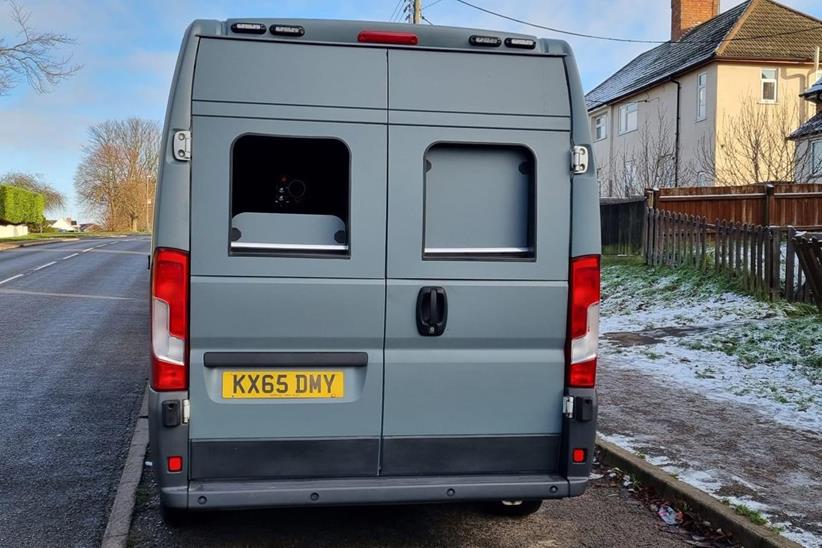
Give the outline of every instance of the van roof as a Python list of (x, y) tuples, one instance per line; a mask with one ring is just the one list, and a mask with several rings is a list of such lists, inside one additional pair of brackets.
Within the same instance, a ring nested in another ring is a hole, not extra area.
[[(384, 22), (310, 19), (240, 18), (223, 21), (205, 20), (195, 21), (190, 28), (202, 37), (226, 38), (252, 40), (298, 42), (318, 44), (342, 44), (363, 46), (398, 47), (425, 49), (453, 49), (491, 53), (566, 56), (570, 51), (568, 44), (562, 40), (539, 39), (535, 36), (502, 31), (428, 25), (418, 25)], [(404, 44), (388, 42), (376, 43), (372, 40), (363, 40), (360, 34), (365, 31), (380, 34), (402, 33), (416, 37), (416, 44)]]

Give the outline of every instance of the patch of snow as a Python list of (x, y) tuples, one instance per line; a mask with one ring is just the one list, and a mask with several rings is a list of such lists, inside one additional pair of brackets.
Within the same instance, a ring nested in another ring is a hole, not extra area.
[[(607, 341), (601, 343), (600, 356), (612, 366), (639, 370), (648, 375), (699, 393), (713, 400), (739, 402), (752, 406), (769, 418), (794, 428), (816, 432), (822, 431), (822, 384), (813, 384), (803, 373), (788, 365), (755, 366), (747, 368), (739, 364), (737, 358), (721, 352), (689, 349), (682, 345), (684, 338), (667, 338), (663, 342), (647, 347), (641, 346), (619, 347)], [(648, 354), (650, 348), (654, 353)]]

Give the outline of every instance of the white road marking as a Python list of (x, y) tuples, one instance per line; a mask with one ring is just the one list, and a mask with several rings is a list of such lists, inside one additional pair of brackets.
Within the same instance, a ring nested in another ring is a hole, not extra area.
[(17, 274), (17, 275), (10, 277), (4, 280), (0, 281), (0, 285), (4, 284), (15, 279), (19, 278), (23, 276), (23, 274)]
[(61, 260), (66, 260), (79, 255), (79, 253), (74, 253), (70, 255), (62, 258)]
[(98, 248), (100, 248), (108, 244), (101, 244), (93, 247)]
[(95, 248), (91, 247), (93, 248), (88, 248), (81, 251), (81, 253), (85, 253), (93, 250)]
[(128, 301), (140, 301), (141, 299), (130, 297), (84, 294), (45, 292), (32, 291), (9, 289), (0, 289), (0, 296), (5, 295), (27, 295), (40, 296), (63, 297), (74, 298), (97, 299), (109, 300)]
[(38, 267), (34, 268), (33, 271), (38, 271), (45, 268), (50, 266), (56, 264), (56, 261), (52, 261), (52, 262), (47, 263)]

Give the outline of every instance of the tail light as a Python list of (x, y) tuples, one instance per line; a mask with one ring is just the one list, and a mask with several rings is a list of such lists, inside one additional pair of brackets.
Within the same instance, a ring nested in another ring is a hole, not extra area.
[(151, 298), (152, 373), (151, 378), (151, 387), (159, 391), (186, 390), (188, 385), (188, 360), (187, 351), (188, 329), (188, 302), (189, 258), (187, 253), (179, 250), (159, 248), (155, 251), (152, 267)]
[(600, 256), (572, 257), (569, 284), (570, 303), (569, 308), (567, 383), (569, 387), (582, 388), (591, 388), (595, 386), (596, 376), (598, 338), (599, 326), (600, 282)]

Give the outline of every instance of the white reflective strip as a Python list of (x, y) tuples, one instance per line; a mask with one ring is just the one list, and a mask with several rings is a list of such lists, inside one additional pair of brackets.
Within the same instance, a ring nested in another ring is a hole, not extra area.
[(290, 250), (313, 251), (346, 251), (349, 249), (348, 245), (340, 244), (329, 245), (307, 244), (286, 244), (264, 243), (231, 242), (231, 249), (254, 249), (277, 250)]
[(79, 253), (74, 253), (70, 255), (62, 258), (61, 260), (66, 260), (79, 255), (77, 254)]
[(589, 306), (587, 312), (587, 330), (584, 336), (572, 339), (571, 344), (571, 364), (588, 361), (597, 357), (599, 328), (599, 313), (600, 303), (598, 302)]
[(184, 365), (185, 341), (170, 334), (169, 321), (169, 307), (168, 303), (155, 297), (152, 300), (152, 345), (154, 354), (158, 359), (168, 363), (179, 365)]
[(475, 248), (430, 248), (426, 247), (424, 251), (428, 254), (514, 254), (527, 253), (532, 251), (531, 248), (525, 247), (497, 247)]

